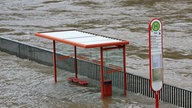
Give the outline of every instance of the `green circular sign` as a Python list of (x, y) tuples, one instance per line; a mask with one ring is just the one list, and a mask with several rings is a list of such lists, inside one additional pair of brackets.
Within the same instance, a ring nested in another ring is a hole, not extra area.
[(160, 23), (158, 21), (154, 21), (152, 24), (152, 27), (153, 31), (158, 31), (160, 28)]

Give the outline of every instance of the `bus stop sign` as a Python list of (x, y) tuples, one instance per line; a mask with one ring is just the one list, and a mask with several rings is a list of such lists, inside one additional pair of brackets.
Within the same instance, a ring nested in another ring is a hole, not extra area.
[(160, 91), (163, 85), (163, 56), (162, 58), (163, 50), (163, 38), (162, 25), (160, 20), (156, 18), (155, 18), (151, 20), (149, 24), (148, 32), (149, 36), (149, 53), (150, 69), (150, 81), (151, 89), (154, 91)]

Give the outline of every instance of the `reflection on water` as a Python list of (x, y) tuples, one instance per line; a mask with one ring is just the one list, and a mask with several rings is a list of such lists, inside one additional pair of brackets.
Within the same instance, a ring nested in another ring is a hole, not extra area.
[[(145, 1), (135, 0), (113, 0), (109, 1), (101, 0), (81, 0), (77, 1), (65, 0), (33, 0), (29, 1), (21, 0), (1, 0), (0, 3), (1, 10), (0, 11), (0, 36), (6, 37), (24, 42), (41, 47), (51, 49), (52, 47), (51, 41), (33, 36), (36, 31), (48, 31), (70, 29), (78, 29), (86, 31), (109, 36), (129, 40), (130, 44), (127, 48), (127, 67), (129, 72), (149, 78), (148, 61), (148, 35), (147, 30), (149, 21), (154, 17), (160, 18), (163, 22), (164, 34), (164, 64), (165, 83), (192, 90), (192, 85), (188, 82), (192, 82), (192, 73), (191, 68), (192, 60), (192, 49), (190, 44), (192, 43), (192, 12), (192, 4), (191, 0), (173, 0), (159, 1), (149, 0)], [(64, 45), (60, 45), (57, 51), (64, 52), (69, 52), (70, 54), (71, 49)], [(31, 68), (35, 68), (32, 65)]]

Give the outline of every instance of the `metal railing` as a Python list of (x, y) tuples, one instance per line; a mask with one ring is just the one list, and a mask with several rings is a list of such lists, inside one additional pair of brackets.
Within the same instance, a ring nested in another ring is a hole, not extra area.
[[(161, 89), (159, 99), (162, 101), (173, 104), (174, 105), (181, 107), (190, 108), (192, 107), (192, 92), (184, 89), (173, 86), (166, 84), (164, 84), (162, 90)], [(146, 96), (155, 98), (154, 97), (154, 94), (152, 90), (150, 88), (150, 80), (139, 76), (134, 75), (127, 73), (128, 86), (127, 90), (135, 93), (139, 93)]]
[[(187, 90), (170, 85), (166, 84), (164, 84), (162, 89), (160, 92), (159, 98), (161, 101), (169, 103), (175, 105), (179, 107), (190, 108), (192, 108), (192, 92)], [(127, 74), (127, 90), (134, 93), (139, 93), (145, 96), (154, 98), (154, 94), (152, 90), (150, 88), (150, 80), (146, 78), (128, 73)], [(84, 75), (92, 79), (98, 80), (99, 82), (100, 78), (100, 66), (97, 64), (95, 64), (87, 62), (83, 61), (85, 62), (78, 61), (78, 65), (83, 66), (88, 66), (89, 68), (90, 69), (84, 68), (79, 68), (79, 73), (80, 75)], [(115, 73), (106, 74), (105, 72), (105, 79), (110, 80), (112, 80), (112, 84), (113, 86), (118, 88), (123, 89), (123, 72), (113, 72)], [(110, 68), (105, 67), (105, 71)]]

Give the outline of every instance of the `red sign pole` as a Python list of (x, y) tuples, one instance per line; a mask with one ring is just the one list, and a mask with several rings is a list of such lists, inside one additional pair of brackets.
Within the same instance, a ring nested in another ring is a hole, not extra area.
[(157, 18), (154, 18), (150, 21), (148, 29), (149, 39), (149, 61), (150, 67), (149, 65), (150, 75), (150, 86), (153, 91), (154, 91), (156, 101), (155, 102), (156, 104), (156, 108), (159, 108), (159, 93), (160, 91), (163, 86), (163, 38), (162, 25), (161, 21)]
[(156, 108), (159, 108), (159, 92), (155, 92), (155, 96), (156, 102), (155, 100)]

